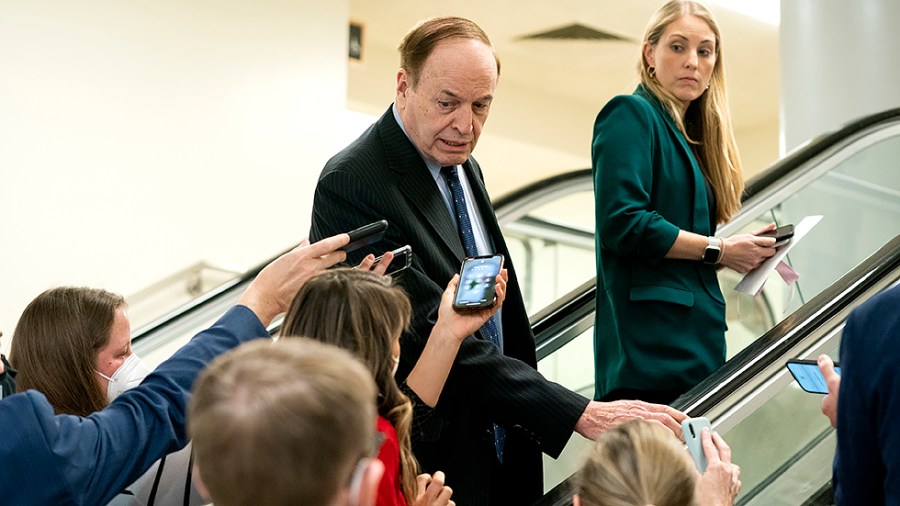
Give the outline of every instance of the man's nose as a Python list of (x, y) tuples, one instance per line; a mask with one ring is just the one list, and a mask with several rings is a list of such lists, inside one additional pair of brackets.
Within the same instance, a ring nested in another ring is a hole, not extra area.
[(466, 134), (470, 133), (473, 128), (473, 113), (469, 107), (460, 107), (454, 114), (453, 127), (461, 133)]

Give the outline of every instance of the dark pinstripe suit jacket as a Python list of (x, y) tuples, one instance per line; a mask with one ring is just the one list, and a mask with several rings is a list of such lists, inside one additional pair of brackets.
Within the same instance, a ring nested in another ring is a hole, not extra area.
[[(465, 338), (433, 416), (413, 435), (414, 450), (425, 472), (445, 471), (456, 504), (528, 504), (542, 494), (542, 472), (541, 451), (555, 457), (562, 451), (589, 400), (545, 379), (537, 372), (534, 341), (511, 259), (485, 189), (480, 168), (473, 158), (463, 164), (484, 222), (498, 252), (504, 254), (509, 272), (508, 294), (503, 309), (504, 354), (478, 335)], [(414, 305), (412, 331), (402, 337), (402, 355), (398, 379), (404, 377), (418, 358), (433, 325), (443, 289), (457, 271), (465, 255), (458, 234), (437, 187), (422, 158), (396, 122), (390, 109), (355, 141), (327, 162), (316, 188), (310, 237), (316, 240), (381, 219), (388, 219), (389, 225), (384, 241), (351, 254), (348, 262), (357, 263), (364, 256), (410, 244), (414, 255), (412, 267), (399, 276)], [(490, 432), (492, 421), (508, 428), (504, 466), (497, 466)]]

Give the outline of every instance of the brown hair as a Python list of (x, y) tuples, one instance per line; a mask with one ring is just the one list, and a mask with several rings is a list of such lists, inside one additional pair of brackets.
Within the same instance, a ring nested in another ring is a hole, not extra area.
[(11, 344), (10, 362), (17, 370), (17, 391), (35, 389), (44, 394), (56, 412), (84, 416), (103, 409), (108, 403), (106, 392), (101, 388), (96, 369), (97, 354), (109, 341), (116, 311), (127, 306), (123, 297), (105, 290), (82, 287), (61, 287), (44, 291), (26, 307), (17, 324)]
[(281, 331), (282, 336), (301, 335), (339, 346), (352, 352), (369, 368), (378, 389), (378, 413), (392, 424), (397, 434), (400, 446), (401, 480), (403, 494), (410, 505), (414, 502), (417, 489), (416, 480), (418, 465), (412, 452), (410, 439), (412, 410), (411, 401), (399, 390), (392, 373), (391, 351), (393, 343), (409, 325), (412, 311), (409, 298), (401, 288), (393, 283), (390, 277), (380, 276), (367, 271), (337, 268), (319, 274), (309, 279), (298, 292), (286, 314)]
[(717, 198), (716, 223), (722, 223), (731, 219), (741, 206), (741, 196), (744, 186), (742, 164), (733, 132), (730, 109), (726, 93), (724, 58), (719, 27), (708, 10), (698, 2), (683, 0), (672, 0), (660, 8), (648, 23), (643, 40), (645, 45), (656, 46), (665, 30), (673, 21), (689, 14), (705, 21), (715, 36), (716, 61), (711, 76), (708, 89), (697, 99), (690, 104), (683, 118), (680, 112), (678, 99), (664, 89), (658, 81), (651, 75), (646, 57), (642, 49), (638, 67), (641, 84), (658, 99), (687, 139), (696, 146), (701, 168)]
[(680, 442), (664, 427), (640, 420), (632, 420), (605, 432), (598, 438), (576, 476), (577, 493), (583, 506), (644, 506), (650, 504), (657, 506), (690, 506), (694, 504), (695, 486), (697, 473)]
[[(423, 65), (433, 50), (441, 41), (452, 38), (462, 38), (480, 41), (493, 50), (493, 46), (485, 32), (475, 23), (467, 19), (459, 17), (435, 17), (421, 21), (404, 36), (399, 47), (401, 57), (400, 65), (408, 74), (411, 86), (415, 89)], [(500, 61), (495, 51), (493, 53), (496, 62), (498, 79), (500, 74)]]
[(217, 358), (198, 378), (189, 405), (188, 427), (196, 463), (202, 481), (217, 505), (331, 504), (342, 488), (347, 486), (359, 460), (370, 455), (375, 433), (375, 387), (367, 370), (346, 351), (306, 339), (297, 338), (274, 343), (269, 340), (260, 340), (245, 344)]

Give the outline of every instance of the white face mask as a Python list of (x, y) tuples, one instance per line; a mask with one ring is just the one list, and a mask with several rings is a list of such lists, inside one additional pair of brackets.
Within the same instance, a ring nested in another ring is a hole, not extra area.
[(108, 401), (111, 402), (118, 396), (125, 391), (136, 386), (148, 375), (152, 372), (135, 353), (131, 353), (114, 373), (111, 377), (97, 371), (99, 375), (108, 380), (107, 395)]
[(398, 356), (396, 357), (392, 356), (391, 358), (393, 362), (392, 375), (394, 375), (395, 376), (398, 370), (400, 361), (400, 357)]

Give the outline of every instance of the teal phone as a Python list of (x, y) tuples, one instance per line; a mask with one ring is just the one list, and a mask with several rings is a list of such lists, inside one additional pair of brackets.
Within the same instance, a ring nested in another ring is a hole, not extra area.
[(711, 425), (709, 420), (703, 416), (696, 418), (690, 418), (682, 421), (682, 426), (683, 436), (688, 449), (700, 473), (704, 472), (708, 464), (707, 458), (703, 449), (701, 437), (702, 429), (705, 427), (711, 431)]

